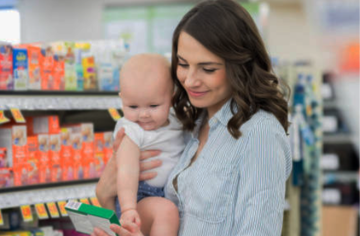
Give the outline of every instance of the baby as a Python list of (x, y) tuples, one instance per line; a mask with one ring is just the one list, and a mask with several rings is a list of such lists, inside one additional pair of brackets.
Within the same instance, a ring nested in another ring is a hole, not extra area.
[[(174, 86), (170, 73), (170, 66), (166, 58), (155, 54), (141, 54), (131, 57), (121, 70), (120, 90), (119, 94), (122, 100), (124, 118), (120, 119), (116, 125), (114, 135), (122, 126), (126, 134), (116, 154), (117, 172), (117, 193), (120, 205), (116, 202), (116, 209), (121, 215), (120, 220), (134, 222), (141, 228), (144, 234), (157, 235), (178, 235), (178, 223), (172, 218), (164, 215), (164, 220), (156, 221), (147, 213), (155, 201), (169, 201), (164, 198), (163, 188), (172, 169), (177, 162), (185, 146), (183, 137), (182, 126), (176, 119), (175, 115), (170, 112), (172, 96), (174, 92)], [(139, 164), (140, 152), (144, 150), (161, 150), (161, 154), (155, 158), (162, 160), (162, 165), (156, 169), (157, 175), (154, 179), (139, 183)], [(176, 219), (178, 219), (178, 212), (174, 212)], [(156, 211), (151, 214), (162, 214)]]

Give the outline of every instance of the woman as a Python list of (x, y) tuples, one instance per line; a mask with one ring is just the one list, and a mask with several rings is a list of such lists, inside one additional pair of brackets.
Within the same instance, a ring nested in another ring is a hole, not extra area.
[[(287, 103), (279, 86), (279, 79), (273, 75), (269, 57), (253, 20), (243, 7), (231, 0), (216, 0), (199, 3), (185, 15), (175, 30), (173, 37), (172, 60), (172, 75), (177, 88), (173, 101), (173, 105), (177, 116), (191, 136), (179, 162), (172, 172), (165, 188), (166, 197), (178, 206), (180, 217), (180, 226), (179, 235), (232, 235), (280, 235), (284, 208), (285, 183), (291, 171), (291, 159), (289, 143), (286, 135), (289, 124)], [(100, 193), (102, 189), (108, 189), (100, 182), (98, 188), (99, 197), (102, 202), (112, 196), (110, 190)], [(138, 233), (123, 233), (123, 228), (113, 227), (114, 232), (124, 235), (142, 235)], [(96, 235), (105, 235), (102, 231), (96, 230)], [(111, 189), (116, 188), (106, 185)]]

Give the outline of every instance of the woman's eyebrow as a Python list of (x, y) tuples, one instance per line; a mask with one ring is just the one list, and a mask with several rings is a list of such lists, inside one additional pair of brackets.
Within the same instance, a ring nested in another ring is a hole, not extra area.
[[(202, 62), (198, 63), (198, 65), (223, 65), (223, 63), (213, 62)], [(179, 55), (176, 56), (181, 60), (185, 62), (188, 62), (186, 60)]]

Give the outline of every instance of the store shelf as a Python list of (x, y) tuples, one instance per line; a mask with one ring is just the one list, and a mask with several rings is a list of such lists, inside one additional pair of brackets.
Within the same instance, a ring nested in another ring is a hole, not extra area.
[(110, 108), (121, 109), (122, 105), (121, 101), (116, 92), (78, 92), (56, 91), (0, 91), (0, 110), (8, 110), (11, 108), (17, 108), (21, 110), (102, 110)]
[(98, 179), (92, 179), (90, 180), (86, 180), (54, 183), (48, 184), (28, 186), (17, 187), (0, 189), (0, 209), (3, 209), (17, 207), (24, 205), (33, 205), (39, 203), (55, 202), (64, 200), (86, 198), (95, 197), (95, 189)]
[(337, 144), (350, 143), (352, 142), (350, 134), (324, 134), (323, 139), (324, 144)]
[(336, 182), (357, 182), (359, 178), (358, 172), (354, 171), (324, 171), (323, 176), (323, 182), (324, 184)]

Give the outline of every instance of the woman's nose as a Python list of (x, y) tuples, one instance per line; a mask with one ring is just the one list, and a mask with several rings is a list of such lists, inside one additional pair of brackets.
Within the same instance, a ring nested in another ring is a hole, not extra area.
[(198, 77), (197, 79), (197, 76), (196, 71), (191, 71), (189, 70), (185, 78), (185, 79), (184, 83), (186, 87), (195, 87), (200, 85), (201, 83), (199, 79)]

